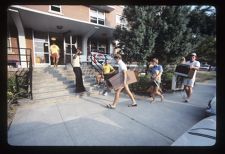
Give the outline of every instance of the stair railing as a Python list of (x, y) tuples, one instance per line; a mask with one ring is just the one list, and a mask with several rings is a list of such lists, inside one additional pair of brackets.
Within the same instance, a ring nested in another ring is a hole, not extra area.
[[(24, 97), (23, 96), (21, 90), (21, 89), (25, 90), (26, 96), (30, 98), (31, 99), (33, 99), (32, 88), (32, 74), (33, 70), (32, 61), (32, 49), (28, 48), (22, 48), (8, 47), (8, 50), (14, 51), (18, 51), (19, 52), (12, 53), (8, 53), (8, 66), (12, 66), (18, 68), (20, 67), (22, 63), (26, 63), (26, 67), (28, 68), (23, 68), (20, 72), (19, 70), (15, 73), (16, 75), (16, 85), (17, 93), (21, 94), (20, 96)], [(23, 54), (21, 54), (20, 50), (25, 50), (25, 53)], [(24, 60), (21, 59), (21, 55), (27, 58)]]
[[(98, 59), (96, 59), (96, 57), (94, 55), (90, 54), (91, 64), (94, 67), (96, 71), (98, 71), (101, 74), (102, 73), (102, 67), (103, 67), (103, 64)], [(99, 64), (101, 65), (99, 66)], [(93, 64), (93, 63), (95, 63)], [(100, 66), (102, 66), (100, 67)], [(95, 65), (94, 65), (95, 64)]]

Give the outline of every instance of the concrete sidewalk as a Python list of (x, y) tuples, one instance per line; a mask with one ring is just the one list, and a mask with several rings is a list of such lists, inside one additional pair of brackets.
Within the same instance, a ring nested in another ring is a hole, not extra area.
[(136, 97), (138, 107), (128, 107), (128, 105), (132, 103), (128, 96), (122, 95), (119, 103), (116, 109), (109, 109), (105, 107), (105, 105), (113, 102), (114, 95), (103, 96), (98, 94), (86, 95), (80, 98), (73, 95), (46, 103), (47, 102), (41, 102), (21, 105), (17, 110), (17, 112), (8, 132), (8, 142), (10, 145), (41, 146), (169, 146), (182, 134), (193, 125), (204, 117), (204, 111), (209, 99), (214, 95), (216, 87), (215, 84), (197, 84), (195, 88), (192, 100), (190, 103), (183, 103), (181, 92), (177, 92), (166, 94), (164, 102), (149, 103), (149, 98), (143, 97)]

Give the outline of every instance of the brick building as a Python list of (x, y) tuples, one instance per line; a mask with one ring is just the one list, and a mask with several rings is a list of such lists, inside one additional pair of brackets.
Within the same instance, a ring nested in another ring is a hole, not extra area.
[[(82, 62), (87, 62), (91, 59), (89, 57), (91, 52), (97, 52), (107, 54), (113, 54), (114, 48), (113, 32), (117, 24), (123, 24), (121, 18), (122, 12), (124, 7), (119, 5), (12, 5), (8, 8), (7, 17), (7, 23), (8, 47), (14, 47), (8, 49), (8, 53), (12, 54), (20, 52), (21, 54), (17, 59), (26, 59), (26, 55), (22, 55), (27, 51), (24, 49), (30, 48), (32, 52), (32, 62), (34, 67), (43, 67), (51, 65), (51, 59), (49, 50), (52, 43), (54, 42), (60, 47), (60, 54), (59, 65), (64, 65), (71, 60), (71, 53), (74, 48), (80, 48), (83, 52), (81, 59)], [(16, 57), (10, 56), (10, 61), (17, 58)], [(22, 67), (25, 67), (25, 64), (21, 63)]]

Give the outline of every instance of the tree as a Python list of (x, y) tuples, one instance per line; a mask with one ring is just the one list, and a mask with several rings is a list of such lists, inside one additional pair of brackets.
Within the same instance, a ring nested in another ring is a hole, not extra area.
[(189, 15), (190, 21), (188, 25), (188, 27), (192, 28), (193, 31), (197, 39), (196, 42), (198, 45), (196, 49), (196, 52), (199, 58), (199, 61), (202, 62), (206, 62), (211, 65), (216, 65), (216, 17), (215, 10), (210, 6), (205, 7), (203, 6), (199, 6), (194, 9), (193, 9)]
[(196, 52), (200, 56), (206, 53), (214, 57), (204, 56), (201, 58), (209, 62), (215, 61), (215, 32), (216, 34), (215, 25), (215, 14), (210, 7), (197, 7), (193, 10), (191, 10), (191, 6), (126, 6), (123, 13), (124, 18), (126, 19), (128, 24), (128, 28), (124, 28), (120, 26), (117, 27), (115, 31), (114, 36), (119, 42), (117, 47), (121, 49), (124, 54), (125, 61), (128, 62), (136, 61), (140, 63), (143, 63), (149, 59), (147, 58), (155, 56), (159, 58), (161, 64), (165, 65), (170, 64), (176, 64), (182, 56), (186, 56), (192, 52)]
[(124, 10), (123, 16), (127, 19), (129, 29), (125, 29), (118, 26), (114, 34), (115, 38), (121, 43), (117, 46), (123, 50), (124, 56), (130, 62), (134, 60), (138, 62), (143, 62), (152, 56), (157, 56), (160, 60), (162, 64), (175, 63), (179, 57), (183, 56), (193, 51), (193, 36), (190, 28), (186, 28), (189, 21), (187, 17), (191, 7), (183, 6), (127, 6)]
[(189, 53), (193, 51), (194, 51), (195, 47), (194, 42), (195, 37), (194, 37), (191, 29), (187, 27), (188, 21), (189, 23), (188, 15), (190, 11), (190, 7), (184, 6), (167, 6), (163, 8), (161, 16), (161, 21), (160, 27), (158, 31), (158, 36), (155, 41), (154, 54), (154, 56), (160, 57), (162, 65), (163, 64), (173, 64), (177, 63), (180, 59), (180, 57), (185, 56)]
[(148, 55), (151, 54), (155, 44), (155, 39), (157, 36), (157, 32), (155, 28), (157, 25), (159, 19), (157, 13), (160, 11), (161, 7), (145, 6), (126, 6), (123, 13), (124, 18), (127, 20), (129, 28), (124, 28), (120, 26), (117, 27), (114, 33), (114, 35), (115, 39), (119, 41), (119, 43), (117, 47), (121, 49), (124, 54), (123, 56), (125, 57), (125, 61), (129, 62), (136, 61), (140, 63), (144, 63)]

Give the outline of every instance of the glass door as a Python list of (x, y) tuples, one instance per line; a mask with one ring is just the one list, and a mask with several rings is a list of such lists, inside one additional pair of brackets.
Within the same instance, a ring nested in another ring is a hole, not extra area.
[(66, 64), (70, 64), (72, 61), (72, 53), (74, 53), (75, 49), (76, 47), (77, 49), (77, 37), (75, 36), (68, 35), (64, 37), (64, 63)]
[(35, 32), (34, 30), (33, 35), (34, 52), (35, 53), (34, 56), (34, 60), (35, 66), (46, 66), (50, 65), (50, 59), (49, 48), (48, 35), (47, 33), (39, 32)]

